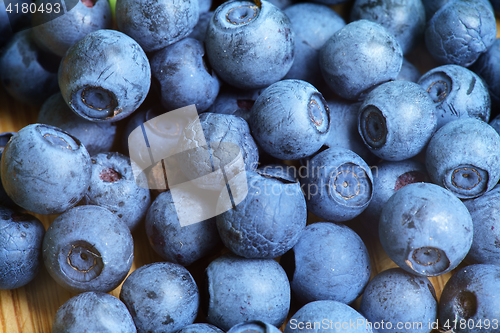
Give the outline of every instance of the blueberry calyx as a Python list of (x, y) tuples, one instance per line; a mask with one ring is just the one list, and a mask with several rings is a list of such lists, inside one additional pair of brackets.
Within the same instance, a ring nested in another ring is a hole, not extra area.
[(446, 177), (444, 183), (445, 187), (459, 194), (469, 196), (478, 196), (486, 190), (489, 178), (488, 176), (488, 172), (480, 168), (478, 168), (472, 165), (461, 165), (450, 171)]
[(371, 147), (375, 149), (383, 147), (385, 145), (387, 137), (387, 129), (386, 120), (382, 112), (377, 108), (373, 106), (367, 106), (362, 112), (360, 116), (360, 125), (361, 131), (363, 138), (367, 144)]
[(47, 142), (51, 145), (66, 149), (73, 150), (77, 150), (80, 146), (80, 142), (72, 137), (68, 134), (54, 127), (44, 125), (40, 125), (36, 127), (38, 131), (43, 138)]
[(427, 91), (434, 102), (434, 103), (438, 103), (444, 100), (447, 96), (449, 92), (448, 86), (447, 82), (439, 80), (439, 81), (432, 82), (432, 83), (427, 89)]
[(96, 86), (86, 86), (76, 91), (71, 98), (71, 103), (73, 107), (91, 119), (98, 119), (103, 120), (111, 118), (118, 114), (123, 110), (117, 108), (118, 104), (115, 95), (112, 91)]
[(59, 260), (62, 270), (68, 278), (78, 282), (88, 282), (99, 276), (104, 266), (100, 253), (92, 245), (85, 241), (77, 241), (76, 243), (70, 244), (62, 249)]
[(445, 252), (439, 248), (428, 246), (424, 246), (416, 249), (410, 252), (405, 262), (412, 270), (419, 274), (423, 274), (425, 275), (429, 274), (436, 275), (448, 269), (450, 265), (450, 262)]
[(110, 183), (115, 182), (121, 179), (122, 179), (122, 175), (117, 171), (111, 168), (103, 168), (99, 174), (99, 178), (104, 182), (106, 182)]
[(476, 314), (477, 310), (477, 299), (474, 293), (466, 290), (464, 290), (459, 292), (455, 299), (454, 306), (454, 310), (453, 312), (458, 314), (462, 318), (467, 319), (471, 318)]
[(313, 93), (309, 99), (308, 108), (308, 114), (309, 118), (319, 133), (324, 134), (330, 129), (329, 109), (326, 102), (321, 94), (317, 93)]
[(258, 15), (260, 10), (260, 0), (258, 3), (254, 4), (250, 2), (247, 4), (242, 5), (228, 9), (226, 16), (226, 21), (233, 25), (244, 25), (249, 23), (255, 19)]
[(368, 176), (363, 168), (352, 163), (345, 163), (332, 172), (330, 179), (329, 190), (330, 195), (334, 200), (343, 202), (344, 205), (351, 206), (361, 206), (367, 203), (371, 199), (372, 193), (372, 187)]

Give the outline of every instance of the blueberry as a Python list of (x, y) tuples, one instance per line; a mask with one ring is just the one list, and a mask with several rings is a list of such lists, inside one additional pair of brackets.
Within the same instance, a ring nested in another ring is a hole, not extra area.
[(326, 41), (338, 30), (345, 26), (345, 22), (342, 17), (333, 10), (325, 5), (310, 3), (299, 3), (286, 8), (284, 12), (289, 18), (296, 36), (295, 41), (295, 56), (293, 64), (285, 77), (287, 79), (298, 79), (306, 81), (319, 88), (326, 83), (322, 78), (319, 66), (319, 51)]
[(306, 175), (301, 175), (301, 186), (305, 194), (308, 210), (312, 213), (325, 220), (338, 222), (350, 220), (360, 214), (368, 205), (373, 195), (372, 190), (373, 177), (369, 166), (355, 153), (347, 149), (339, 147), (333, 147), (322, 152), (313, 157), (308, 163), (306, 169)]
[(198, 312), (199, 302), (199, 294), (197, 285), (188, 270), (177, 264), (166, 262), (159, 262), (143, 266), (132, 272), (123, 284), (120, 294), (120, 298), (126, 305), (133, 317), (138, 332), (154, 332), (173, 333), (194, 322)]
[(190, 38), (185, 39), (168, 46), (157, 52), (151, 58), (151, 63), (152, 75), (159, 83), (161, 91), (161, 98), (163, 106), (168, 110), (172, 110), (193, 104), (195, 104), (199, 113), (206, 111), (218, 95), (220, 83), (214, 72), (206, 65), (204, 57), (204, 52), (203, 42)]
[(490, 331), (494, 331), (498, 329), (498, 318), (500, 318), (500, 300), (497, 295), (500, 288), (500, 267), (495, 265), (471, 265), (463, 268), (456, 272), (448, 281), (443, 289), (439, 305), (439, 320), (440, 328), (447, 330), (451, 327), (455, 327), (453, 322), (457, 322), (456, 328), (452, 332), (463, 333), (477, 333)]
[(417, 83), (421, 76), (421, 74), (417, 67), (411, 63), (405, 58), (403, 58), (403, 62), (402, 65), (401, 70), (396, 79), (397, 80), (409, 81)]
[[(367, 95), (360, 108), (358, 127), (363, 140), (372, 153), (383, 159), (393, 161), (401, 161), (415, 156), (424, 149), (436, 130), (437, 126), (436, 110), (433, 102), (429, 95), (418, 84), (407, 81), (394, 81), (380, 85)], [(404, 114), (401, 110), (405, 110)]]
[[(272, 171), (273, 167), (259, 169), (255, 172), (246, 172), (247, 183), (243, 190), (249, 191), (244, 200), (234, 207), (217, 216), (217, 227), (223, 243), (233, 252), (240, 256), (248, 258), (275, 258), (283, 254), (296, 244), (307, 222), (307, 206), (299, 182), (283, 173), (279, 175), (274, 175), (280, 170)], [(232, 195), (238, 197), (239, 187), (231, 187)], [(226, 202), (225, 195), (222, 191), (218, 206)], [(281, 169), (277, 165), (276, 169)]]
[(134, 230), (144, 218), (151, 203), (150, 191), (146, 188), (140, 187), (133, 172), (130, 158), (119, 153), (111, 152), (98, 154), (91, 158), (92, 164), (92, 174), (89, 187), (82, 201), (83, 204), (101, 206), (109, 210), (124, 222), (128, 226), (130, 230)]
[(333, 34), (321, 49), (319, 59), (322, 74), (329, 87), (337, 94), (347, 99), (356, 100), (363, 99), (368, 92), (379, 84), (396, 79), (401, 69), (403, 58), (402, 49), (394, 36), (379, 24), (366, 20), (358, 20), (347, 25)]
[(485, 122), (472, 118), (465, 118), (450, 122), (439, 129), (430, 141), (426, 153), (426, 166), (432, 182), (445, 187), (460, 198), (464, 199), (477, 197), (490, 190), (496, 185), (500, 178), (500, 171), (497, 166), (500, 162), (500, 137), (496, 131)]
[(198, 323), (194, 324), (188, 325), (181, 329), (181, 330), (177, 331), (177, 333), (224, 333), (224, 332), (215, 326), (210, 324), (204, 323)]
[(121, 32), (103, 29), (89, 33), (82, 39), (70, 48), (63, 59), (59, 68), (59, 84), (63, 98), (73, 111), (87, 120), (113, 122), (124, 118), (136, 110), (144, 100), (149, 90), (151, 78), (151, 72), (149, 62), (146, 55), (137, 42)]
[(424, 277), (420, 277), (409, 273), (399, 268), (393, 268), (384, 271), (375, 276), (368, 284), (363, 294), (359, 311), (370, 321), (374, 323), (385, 323), (384, 327), (377, 330), (379, 333), (385, 332), (430, 333), (429, 323), (436, 321), (438, 306), (435, 290), (428, 278)]
[(130, 232), (126, 224), (108, 210), (102, 207), (89, 205), (75, 207), (57, 217), (48, 228), (43, 241), (43, 255), (45, 266), (56, 282), (71, 292), (97, 291), (108, 292), (116, 288), (125, 278), (131, 267), (133, 259), (133, 240)]
[(265, 89), (257, 99), (252, 107), (249, 119), (249, 125), (256, 142), (265, 152), (274, 157), (282, 159), (299, 159), (312, 155), (321, 148), (328, 136), (330, 129), (330, 116), (328, 107), (322, 95), (309, 83), (299, 80), (282, 80)]
[(403, 54), (407, 54), (419, 43), (423, 36), (425, 29), (426, 18), (424, 5), (421, 0), (387, 1), (355, 0), (351, 12), (350, 17), (351, 21), (363, 19), (369, 20), (380, 24), (386, 28), (396, 39), (401, 47)]
[(207, 313), (207, 321), (225, 330), (229, 330), (233, 326), (244, 321), (255, 320), (260, 320), (279, 327), (285, 320), (290, 307), (290, 286), (286, 274), (279, 264), (274, 259), (246, 259), (230, 254), (226, 254), (216, 259), (210, 263), (206, 270), (208, 298)]
[[(370, 333), (374, 332), (366, 318), (349, 306), (340, 302), (328, 300), (309, 302), (298, 310), (291, 318), (287, 324), (284, 333), (314, 333), (331, 332), (354, 333)], [(355, 323), (354, 325), (350, 323)]]
[(490, 116), (491, 104), (488, 88), (484, 81), (477, 75), (473, 72), (463, 67), (456, 65), (445, 65), (433, 69), (424, 74), (418, 82), (422, 88), (428, 92), (435, 104), (438, 121), (438, 129), (450, 121), (467, 117), (479, 119), (488, 122)]
[(496, 106), (500, 105), (500, 39), (496, 39), (492, 46), (484, 53), (479, 57), (477, 61), (470, 67), (473, 71), (483, 78), (488, 87), (492, 103), (495, 103), (495, 107)]
[(378, 159), (376, 156), (371, 153), (364, 143), (358, 131), (358, 114), (361, 103), (344, 100), (327, 100), (327, 104), (330, 111), (331, 122), (329, 135), (324, 144), (325, 146), (332, 147), (340, 147), (348, 149), (359, 155), (367, 164), (371, 165), (376, 163)]
[(62, 305), (57, 311), (52, 326), (52, 333), (67, 333), (90, 332), (123, 333), (136, 333), (137, 331), (132, 318), (125, 305), (114, 296), (101, 292), (85, 292), (71, 298)]
[[(1, 207), (12, 208), (18, 208), (18, 207), (7, 194), (0, 180), (0, 205)], [(12, 137), (17, 133), (13, 132), (3, 132), (5, 133), (0, 133), (0, 159), (7, 144), (11, 137)], [(1, 177), (1, 173), (0, 171), (0, 175)]]
[(471, 248), (465, 260), (474, 264), (491, 264), (500, 265), (500, 220), (498, 214), (500, 199), (500, 186), (496, 185), (492, 190), (477, 198), (463, 201), (471, 215), (472, 219), (474, 233)]
[(481, 54), (485, 52), (494, 42), (497, 35), (495, 17), (490, 5), (487, 1), (479, 0), (452, 0), (441, 7), (434, 15), (428, 23), (425, 33), (425, 41), (429, 52), (435, 59), (444, 64), (455, 64), (467, 67), (474, 63)]
[(25, 285), (34, 279), (38, 272), (41, 262), (42, 242), (45, 232), (44, 226), (38, 219), (31, 215), (19, 213), (4, 207), (0, 207), (0, 289), (14, 289)]
[(34, 43), (29, 30), (24, 30), (15, 34), (10, 41), (5, 47), (0, 55), (0, 64), (1, 82), (6, 91), (13, 97), (20, 102), (38, 106), (42, 104), (44, 100), (58, 91), (57, 80), (57, 69), (61, 58), (44, 52)]
[(194, 224), (184, 226), (180, 224), (177, 210), (186, 207), (191, 215), (203, 214), (204, 211), (212, 209), (204, 205), (205, 201), (197, 192), (176, 189), (176, 200), (172, 197), (172, 193), (169, 191), (162, 193), (155, 199), (148, 211), (145, 221), (146, 232), (148, 236), (149, 242), (155, 251), (164, 259), (187, 267), (197, 260), (211, 253), (220, 243), (220, 239), (214, 217)]
[[(85, 0), (73, 1), (67, 4), (68, 8), (63, 9), (59, 0), (35, 0), (36, 8), (53, 8), (53, 10), (35, 10), (32, 15), (33, 35), (37, 43), (43, 48), (61, 57), (63, 57), (68, 49), (74, 44), (91, 32), (101, 29), (110, 29), (112, 24), (111, 10), (109, 1), (101, 0)], [(60, 11), (56, 10), (60, 5)], [(64, 15), (61, 14), (64, 9)]]
[(326, 222), (318, 222), (307, 226), (296, 245), (281, 258), (280, 262), (289, 276), (290, 284), (294, 295), (300, 303), (304, 304), (310, 302), (320, 300), (332, 300), (348, 304), (353, 302), (363, 291), (370, 278), (371, 266), (368, 251), (364, 243), (356, 233), (345, 225)]
[(61, 93), (58, 92), (47, 99), (43, 104), (38, 114), (37, 122), (57, 127), (79, 139), (91, 156), (100, 153), (110, 151), (114, 142), (117, 129), (116, 123), (102, 123), (92, 122), (81, 117), (72, 112), (62, 97)]
[(258, 320), (253, 320), (255, 321), (250, 321), (241, 323), (233, 326), (227, 333), (248, 333), (252, 332), (259, 333), (280, 333), (280, 330), (274, 326)]
[(294, 45), (295, 35), (288, 17), (279, 9), (266, 0), (256, 2), (244, 0), (233, 0), (224, 3), (218, 7), (209, 23), (205, 39), (206, 52), (211, 65), (221, 79), (233, 86), (244, 89), (250, 89), (266, 87), (283, 78), (291, 67), (294, 60)]
[(55, 127), (39, 124), (32, 124), (23, 128), (9, 141), (2, 155), (1, 174), (4, 188), (9, 197), (17, 204), (23, 208), (32, 212), (42, 214), (54, 214), (61, 213), (74, 206), (82, 199), (90, 183), (91, 169), (90, 155), (79, 140)]
[(118, 29), (131, 37), (140, 44), (143, 49), (147, 52), (157, 51), (182, 39), (191, 33), (199, 18), (199, 0), (163, 0), (159, 1), (145, 0), (119, 0), (116, 5), (116, 20)]
[(388, 255), (395, 263), (406, 271), (421, 276), (436, 276), (444, 274), (455, 268), (465, 257), (471, 246), (473, 234), (472, 219), (464, 204), (449, 191), (437, 185), (428, 183), (416, 183), (407, 185), (399, 190), (385, 203), (381, 214), (379, 228), (380, 240), (384, 249)]
[[(228, 181), (244, 170), (256, 170), (258, 159), (258, 150), (247, 123), (242, 118), (231, 115), (208, 113), (204, 113), (199, 116), (199, 120), (192, 121), (184, 130), (177, 145), (179, 153), (176, 158), (183, 173), (200, 187), (204, 189), (220, 191), (226, 185), (226, 176)], [(225, 173), (213, 171), (223, 169)], [(239, 155), (244, 163), (239, 163)]]
[(378, 227), (381, 213), (384, 205), (391, 196), (406, 185), (419, 182), (430, 182), (425, 165), (415, 160), (406, 160), (396, 162), (384, 161), (376, 166), (371, 168), (373, 175), (373, 196), (367, 208), (361, 213), (360, 217), (370, 231), (378, 235)]

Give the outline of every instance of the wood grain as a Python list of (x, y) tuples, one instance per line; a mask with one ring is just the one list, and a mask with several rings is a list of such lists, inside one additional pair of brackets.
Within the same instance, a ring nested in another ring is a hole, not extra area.
[[(74, 295), (60, 287), (50, 276), (43, 266), (36, 279), (24, 287), (13, 290), (0, 290), (0, 333), (51, 333), (52, 321), (57, 310), (61, 305)], [(30, 106), (17, 102), (12, 98), (0, 86), (0, 132), (6, 132), (17, 131), (29, 124), (35, 122), (39, 108)], [(135, 257), (131, 272), (140, 266), (162, 260), (150, 247), (143, 227), (139, 227), (133, 234), (135, 245), (134, 253)], [(370, 253), (373, 271), (372, 276), (384, 270), (397, 266), (386, 254), (378, 241), (369, 239), (366, 243)], [(424, 46), (420, 45), (414, 53), (408, 57), (423, 73), (437, 65), (426, 51)], [(221, 250), (218, 254), (201, 260), (188, 268), (199, 285), (203, 277), (203, 272), (205, 268), (212, 259), (225, 250)], [(442, 290), (451, 273), (436, 277), (430, 278), (439, 299)], [(48, 216), (36, 215), (47, 228), (56, 216)], [(345, 15), (347, 7), (341, 6), (334, 6), (334, 8)], [(121, 285), (109, 294), (118, 297)], [(196, 322), (204, 322), (203, 317), (201, 313)], [(290, 314), (297, 310), (292, 308)], [(353, 305), (359, 304), (359, 299)]]

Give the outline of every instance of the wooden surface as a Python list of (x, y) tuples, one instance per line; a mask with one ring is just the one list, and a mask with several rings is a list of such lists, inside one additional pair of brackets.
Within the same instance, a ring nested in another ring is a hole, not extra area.
[[(13, 290), (0, 290), (0, 333), (50, 333), (53, 319), (58, 308), (66, 301), (74, 295), (56, 284), (42, 265), (40, 272), (34, 281), (24, 287)], [(24, 105), (15, 101), (0, 87), (0, 132), (17, 131), (28, 124), (36, 122), (38, 108)], [(149, 246), (142, 224), (133, 234), (135, 245), (134, 254), (135, 258), (131, 271), (143, 265), (162, 260)], [(372, 264), (372, 275), (392, 267), (398, 267), (386, 255), (378, 241), (367, 241), (366, 244), (369, 250)], [(408, 57), (423, 73), (436, 65), (421, 44), (421, 46)], [(203, 259), (188, 268), (199, 285), (205, 268), (213, 257)], [(438, 298), (451, 273), (430, 279), (436, 290)], [(43, 223), (46, 229), (56, 216), (48, 216), (36, 215)], [(121, 286), (109, 293), (118, 297)], [(345, 14), (345, 7), (335, 7), (341, 12)], [(199, 314), (197, 322), (203, 322), (203, 315)], [(292, 308), (289, 315), (292, 315), (297, 309)]]

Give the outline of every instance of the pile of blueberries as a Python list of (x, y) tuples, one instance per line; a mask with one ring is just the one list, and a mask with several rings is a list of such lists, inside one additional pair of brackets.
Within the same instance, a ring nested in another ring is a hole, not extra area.
[[(116, 0), (77, 0), (7, 0), (0, 4), (0, 76), (3, 87), (13, 98), (40, 108), (38, 120), (14, 133), (1, 133), (0, 240), (0, 289), (20, 288), (35, 278), (42, 264), (58, 284), (77, 295), (62, 305), (54, 318), (52, 332), (278, 332), (282, 324), (286, 333), (299, 332), (500, 332), (500, 117), (500, 50), (495, 16), (500, 0), (318, 0), (314, 3), (296, 3), (292, 0), (233, 0), (213, 5), (210, 0)], [(145, 228), (151, 247), (165, 260), (140, 267), (128, 275), (134, 258), (133, 230)], [(371, 279), (370, 255), (364, 243), (378, 238), (388, 256), (400, 267), (383, 271)], [(455, 273), (444, 287), (439, 303), (429, 278), (451, 272)], [(199, 115), (193, 121), (163, 115), (194, 104)], [(195, 281), (189, 270), (211, 255), (214, 259), (206, 266), (204, 281)], [(423, 75), (406, 59), (429, 58), (435, 66)], [(141, 151), (133, 151), (134, 135), (147, 132), (149, 137)], [(59, 214), (47, 230), (33, 214)], [(350, 14), (343, 18), (328, 6), (342, 3)], [(180, 215), (198, 219), (198, 223), (182, 225)], [(171, 146), (171, 157), (150, 159)], [(119, 299), (108, 294), (123, 282)], [(181, 186), (190, 181), (196, 189)], [(193, 323), (202, 316), (204, 323)]]

